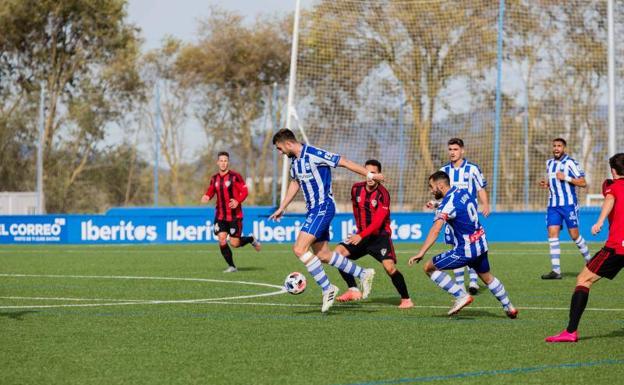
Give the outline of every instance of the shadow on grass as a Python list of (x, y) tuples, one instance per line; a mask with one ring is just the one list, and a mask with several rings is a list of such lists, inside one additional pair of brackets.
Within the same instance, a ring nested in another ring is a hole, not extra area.
[(610, 333), (599, 335), (584, 337), (580, 337), (579, 340), (580, 341), (595, 339), (606, 338), (623, 338), (624, 336), (624, 329), (618, 329), (620, 330), (615, 330), (610, 332)]
[(38, 313), (37, 311), (27, 310), (23, 311), (19, 311), (5, 312), (0, 312), (0, 317), (4, 317), (20, 321), (22, 321), (24, 316), (30, 313)]
[(237, 268), (239, 272), (252, 271), (262, 271), (267, 269), (263, 267), (254, 266), (250, 266), (248, 267), (239, 267)]

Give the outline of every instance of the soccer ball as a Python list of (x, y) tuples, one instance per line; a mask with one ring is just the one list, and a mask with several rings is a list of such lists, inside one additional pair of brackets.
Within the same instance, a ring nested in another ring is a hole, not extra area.
[(286, 278), (284, 283), (284, 287), (288, 293), (295, 295), (302, 293), (305, 290), (307, 282), (306, 281), (306, 277), (302, 274), (298, 272), (291, 272)]

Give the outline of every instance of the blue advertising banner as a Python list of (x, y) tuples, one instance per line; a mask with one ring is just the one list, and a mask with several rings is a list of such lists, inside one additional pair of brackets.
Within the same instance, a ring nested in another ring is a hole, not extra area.
[[(210, 243), (218, 240), (214, 234), (213, 209), (202, 207), (188, 208), (115, 208), (103, 215), (53, 215), (31, 216), (0, 216), (0, 244), (135, 244)], [(537, 212), (510, 213), (495, 213), (486, 218), (482, 218), (488, 241), (493, 242), (541, 242), (546, 240), (545, 213)], [(262, 242), (273, 243), (290, 243), (294, 241), (304, 222), (304, 215), (288, 214), (279, 222), (269, 221), (268, 216), (272, 211), (270, 207), (245, 208), (243, 227), (244, 234), (252, 234)], [(392, 239), (397, 242), (422, 242), (430, 227), (433, 217), (432, 213), (392, 213)], [(331, 229), (331, 242), (338, 242), (357, 230), (351, 213), (338, 213), (334, 218)], [(606, 229), (596, 237), (588, 232), (600, 213), (596, 210), (580, 210), (581, 233), (589, 241), (605, 241), (607, 233)], [(570, 240), (564, 228), (561, 240)]]

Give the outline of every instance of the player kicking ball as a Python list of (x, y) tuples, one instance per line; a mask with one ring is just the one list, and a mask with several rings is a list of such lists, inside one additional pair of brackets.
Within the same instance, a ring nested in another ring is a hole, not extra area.
[(603, 184), (602, 189), (604, 200), (598, 220), (592, 227), (591, 231), (593, 235), (598, 234), (601, 230), (605, 220), (608, 216), (609, 224), (609, 235), (604, 247), (592, 257), (577, 277), (576, 286), (571, 301), (568, 326), (561, 333), (546, 338), (545, 342), (578, 342), (578, 324), (588, 302), (589, 292), (592, 285), (603, 277), (613, 279), (624, 266), (624, 153), (619, 153), (609, 159), (613, 180), (606, 180)]
[(338, 292), (338, 288), (331, 284), (323, 269), (321, 262), (327, 263), (344, 272), (360, 279), (364, 298), (370, 293), (375, 270), (371, 269), (363, 269), (336, 252), (331, 252), (328, 247), (330, 225), (336, 210), (331, 187), (331, 168), (342, 167), (376, 181), (383, 181), (383, 175), (370, 172), (362, 166), (340, 156), (298, 141), (292, 131), (288, 129), (281, 129), (273, 136), (273, 143), (278, 151), (288, 156), (291, 160), (290, 172), (291, 180), (285, 197), (280, 206), (268, 219), (279, 221), (286, 209), (301, 189), (305, 199), (307, 211), (305, 222), (300, 231), (293, 247), (293, 252), (306, 267), (308, 271), (315, 281), (321, 288), (323, 295), (321, 312), (327, 312), (332, 305)]
[(511, 302), (502, 283), (490, 273), (487, 244), (484, 227), (479, 222), (476, 200), (465, 190), (450, 186), (449, 176), (444, 171), (437, 171), (429, 177), (429, 185), (432, 195), (441, 202), (436, 211), (433, 224), (419, 252), (407, 261), (410, 266), (423, 259), (426, 253), (435, 243), (441, 230), (445, 223), (450, 226), (454, 247), (450, 250), (437, 255), (427, 262), (424, 267), (425, 272), (435, 284), (455, 297), (455, 303), (448, 312), (448, 315), (456, 314), (463, 308), (473, 302), (472, 297), (446, 273), (441, 270), (455, 269), (466, 266), (473, 268), (492, 293), (499, 301), (508, 317), (513, 319), (517, 317), (518, 312)]

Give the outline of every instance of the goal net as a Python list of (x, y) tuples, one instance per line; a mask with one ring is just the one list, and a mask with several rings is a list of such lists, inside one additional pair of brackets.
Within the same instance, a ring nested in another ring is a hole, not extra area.
[[(496, 191), (497, 210), (543, 210), (548, 193), (538, 187), (538, 181), (545, 177), (545, 162), (551, 155), (551, 139), (561, 136), (568, 140), (568, 151), (585, 169), (590, 186), (579, 198), (584, 203), (584, 193), (599, 193), (601, 181), (607, 175), (608, 141), (607, 112), (607, 1), (574, 0), (554, 1), (505, 0), (502, 20), (498, 0), (319, 0), (302, 9), (298, 34), (297, 68), (291, 128), (302, 127), (312, 144), (340, 154), (361, 164), (372, 157), (381, 161), (395, 210), (420, 210), (429, 197), (426, 177), (447, 162), (446, 142), (453, 137), (462, 138), (466, 145), (466, 157), (480, 166), (486, 177), (490, 194)], [(334, 195), (343, 209), (348, 209), (350, 186), (358, 177), (343, 170), (334, 173)], [(496, 115), (498, 54), (502, 57), (500, 92), (500, 121)], [(616, 2), (616, 27), (621, 31), (624, 12), (622, 2)], [(503, 27), (502, 51), (497, 48), (499, 24)], [(622, 46), (615, 67), (622, 72)], [(619, 135), (620, 149), (624, 137)], [(495, 134), (498, 125), (498, 144)]]

